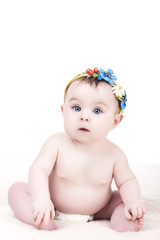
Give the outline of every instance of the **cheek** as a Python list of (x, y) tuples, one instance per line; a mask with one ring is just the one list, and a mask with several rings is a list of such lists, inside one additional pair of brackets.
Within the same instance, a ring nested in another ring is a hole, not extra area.
[(106, 136), (112, 128), (113, 123), (113, 119), (112, 118), (108, 116), (109, 117), (105, 117), (98, 120), (100, 121), (95, 121), (94, 126), (94, 128), (96, 132), (96, 134), (103, 136)]
[(74, 117), (72, 112), (70, 111), (65, 111), (64, 114), (64, 126), (65, 130), (72, 131), (73, 131), (74, 127), (76, 124), (75, 117)]

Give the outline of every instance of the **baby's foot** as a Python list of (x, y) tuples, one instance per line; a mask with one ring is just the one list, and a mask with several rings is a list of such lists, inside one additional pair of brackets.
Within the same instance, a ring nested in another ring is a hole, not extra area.
[(143, 224), (143, 215), (141, 218), (137, 218), (137, 219), (133, 221), (134, 220), (129, 220), (125, 217), (124, 212), (124, 206), (125, 205), (121, 204), (117, 206), (117, 207), (114, 211), (111, 217), (110, 223), (110, 227), (114, 230), (118, 231), (119, 232), (135, 231), (139, 231), (142, 228)]
[(118, 231), (119, 232), (135, 231), (139, 231), (142, 228), (143, 224), (143, 218), (136, 219), (135, 221), (131, 220), (129, 220), (125, 218), (125, 219), (122, 220), (121, 218), (120, 220), (118, 219), (113, 221), (113, 218), (112, 221), (110, 223), (110, 227), (114, 230)]

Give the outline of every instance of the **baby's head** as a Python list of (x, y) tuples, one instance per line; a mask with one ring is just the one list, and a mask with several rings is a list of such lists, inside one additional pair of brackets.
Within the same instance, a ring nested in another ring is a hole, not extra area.
[(106, 137), (109, 131), (117, 126), (121, 121), (123, 117), (123, 109), (125, 108), (127, 99), (126, 98), (126, 93), (121, 86), (116, 85), (116, 78), (113, 74), (113, 70), (104, 71), (101, 69), (96, 68), (92, 71), (91, 69), (87, 69), (86, 72), (81, 74), (77, 76), (68, 83), (65, 89), (64, 98), (64, 105), (62, 105), (62, 110), (64, 118), (64, 125), (66, 133), (72, 138), (80, 142), (88, 142), (100, 140)]

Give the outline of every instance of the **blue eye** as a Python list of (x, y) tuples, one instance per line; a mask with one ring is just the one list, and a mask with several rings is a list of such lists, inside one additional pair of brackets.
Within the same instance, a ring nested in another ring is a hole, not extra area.
[(77, 112), (81, 111), (81, 107), (77, 106), (74, 106), (73, 109)]
[(97, 108), (93, 110), (93, 113), (97, 114), (97, 115), (103, 112), (99, 109)]

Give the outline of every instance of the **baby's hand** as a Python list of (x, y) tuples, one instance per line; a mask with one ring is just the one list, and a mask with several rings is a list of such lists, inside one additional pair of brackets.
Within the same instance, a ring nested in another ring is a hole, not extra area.
[(131, 204), (126, 204), (124, 208), (125, 215), (127, 219), (135, 221), (133, 220), (136, 220), (138, 218), (142, 218), (146, 211), (146, 207), (144, 202), (142, 201), (139, 201), (135, 202)]
[(52, 219), (53, 220), (55, 216), (55, 212), (53, 204), (51, 200), (49, 199), (45, 200), (41, 199), (40, 200), (36, 200), (32, 202), (32, 210), (33, 218), (35, 222), (35, 225), (39, 226), (42, 220), (44, 220), (44, 225), (48, 225), (50, 219)]

